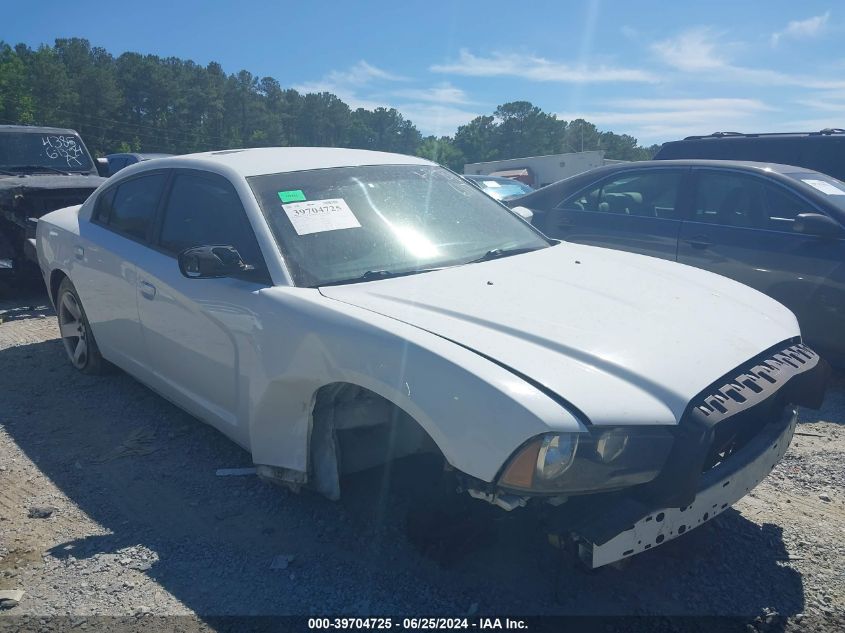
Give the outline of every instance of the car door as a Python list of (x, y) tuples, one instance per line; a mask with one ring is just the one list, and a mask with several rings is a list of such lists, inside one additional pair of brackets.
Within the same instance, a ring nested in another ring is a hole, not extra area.
[[(154, 249), (138, 265), (138, 304), (144, 339), (156, 384), (161, 391), (188, 410), (216, 426), (237, 440), (246, 443), (246, 430), (238, 424), (245, 416), (246, 400), (240, 396), (248, 391), (249, 369), (254, 360), (253, 336), (260, 328), (255, 316), (259, 290), (269, 285), (264, 261), (238, 194), (226, 178), (212, 173), (194, 170), (175, 170), (160, 212)], [(180, 273), (177, 257), (182, 250), (197, 245), (232, 245), (239, 251), (244, 261), (256, 269), (238, 278), (190, 279)]]
[(676, 168), (655, 168), (617, 173), (587, 187), (563, 200), (547, 214), (545, 231), (552, 237), (589, 245), (606, 247), (675, 260), (684, 202), (682, 193), (689, 170)]
[(824, 213), (817, 206), (798, 192), (770, 179), (737, 171), (705, 169), (695, 169), (694, 199), (689, 220), (684, 221), (679, 242), (678, 261), (730, 277), (768, 294), (791, 309), (798, 317), (805, 339), (826, 351), (843, 347), (841, 332), (845, 331), (845, 314), (843, 307), (842, 263), (845, 259), (845, 241), (841, 238), (819, 237), (793, 231), (795, 217), (801, 213)]
[(105, 358), (142, 378), (147, 367), (148, 359), (142, 342), (137, 303), (137, 271), (135, 262), (140, 261), (149, 250), (149, 242), (157, 209), (166, 180), (166, 172), (157, 171), (145, 173), (119, 182), (98, 194), (90, 222), (80, 222), (80, 241), (74, 252), (75, 260), (71, 278), (78, 291), (99, 347)]

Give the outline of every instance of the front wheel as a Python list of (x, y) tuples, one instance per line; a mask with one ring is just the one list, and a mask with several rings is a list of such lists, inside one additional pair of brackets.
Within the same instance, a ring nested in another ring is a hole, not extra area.
[(87, 374), (104, 374), (106, 363), (100, 353), (87, 318), (77, 292), (69, 279), (65, 277), (59, 287), (56, 304), (57, 314), (61, 338), (64, 348), (73, 366), (80, 371)]

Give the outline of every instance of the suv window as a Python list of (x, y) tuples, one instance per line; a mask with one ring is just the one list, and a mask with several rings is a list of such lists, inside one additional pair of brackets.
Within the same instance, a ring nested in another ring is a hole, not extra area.
[(117, 231), (138, 239), (146, 239), (150, 225), (153, 219), (166, 177), (162, 172), (138, 177), (123, 182), (116, 186), (107, 223), (110, 227)]
[(707, 172), (699, 172), (698, 184), (694, 209), (694, 219), (698, 221), (745, 228), (753, 228), (791, 232), (794, 219), (798, 214), (816, 211), (811, 204), (783, 188), (749, 175), (730, 173)]
[(176, 254), (189, 247), (203, 245), (231, 245), (237, 249), (245, 263), (262, 268), (264, 264), (255, 237), (237, 193), (227, 179), (211, 174), (182, 173), (175, 177), (165, 208), (159, 244), (162, 248), (171, 253)]
[(610, 178), (596, 187), (573, 196), (561, 203), (558, 208), (668, 219), (679, 219), (676, 213), (676, 202), (683, 172), (679, 170), (665, 170), (661, 169), (647, 172), (627, 173)]

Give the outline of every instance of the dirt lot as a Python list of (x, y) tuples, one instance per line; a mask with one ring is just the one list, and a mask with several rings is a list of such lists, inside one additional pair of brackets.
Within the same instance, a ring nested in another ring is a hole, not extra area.
[[(345, 498), (336, 504), (310, 494), (294, 495), (248, 476), (218, 477), (215, 469), (251, 466), (249, 456), (214, 430), (188, 416), (121, 372), (104, 378), (81, 376), (67, 363), (46, 298), (37, 293), (17, 301), (0, 301), (0, 412), (0, 589), (24, 589), (20, 605), (3, 611), (0, 620), (48, 630), (51, 615), (81, 616), (70, 624), (84, 626), (83, 615), (120, 615), (145, 620), (160, 615), (358, 614), (362, 615), (633, 614), (742, 616), (742, 630), (845, 630), (845, 377), (838, 375), (821, 412), (807, 411), (789, 453), (771, 476), (738, 506), (683, 537), (635, 558), (627, 568), (587, 572), (549, 546), (529, 513), (503, 513), (478, 502), (469, 505), (463, 522), (437, 543), (438, 556), (425, 555), (408, 536), (407, 516), (411, 497), (400, 484), (412, 478), (405, 469), (371, 472), (346, 482)], [(48, 518), (29, 518), (33, 506), (54, 508)]]

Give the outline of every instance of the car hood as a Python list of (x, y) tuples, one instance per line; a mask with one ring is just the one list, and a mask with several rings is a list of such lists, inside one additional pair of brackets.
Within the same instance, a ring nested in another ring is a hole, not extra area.
[(771, 347), (800, 335), (796, 319), (784, 306), (756, 291), (721, 276), (659, 259), (600, 248), (565, 243), (539, 251), (412, 276), (347, 285), (321, 287), (324, 296), (414, 325), (476, 352), (560, 395), (596, 425), (677, 423), (693, 397), (738, 366)]
[(20, 176), (0, 176), (0, 192), (7, 190), (17, 190), (21, 191), (34, 190), (53, 190), (90, 188), (94, 190), (107, 180), (99, 176), (80, 174), (63, 175), (59, 174), (24, 174)]

